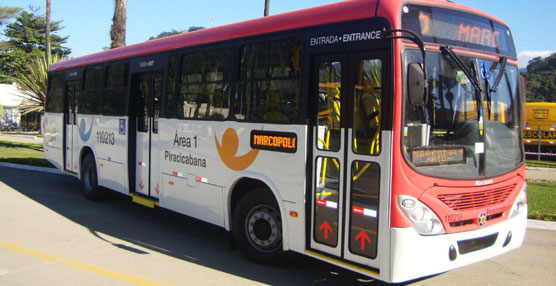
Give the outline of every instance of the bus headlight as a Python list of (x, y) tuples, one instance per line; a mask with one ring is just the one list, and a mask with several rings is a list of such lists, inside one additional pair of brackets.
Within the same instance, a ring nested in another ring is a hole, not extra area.
[(509, 217), (510, 218), (516, 215), (522, 211), (525, 210), (527, 201), (526, 188), (527, 190), (527, 183), (524, 183), (524, 184), (517, 198), (512, 207), (510, 212)]
[(407, 216), (418, 233), (422, 235), (431, 235), (442, 234), (446, 232), (440, 220), (437, 216), (429, 207), (422, 203), (418, 200), (410, 196), (398, 195), (398, 204), (405, 214)]

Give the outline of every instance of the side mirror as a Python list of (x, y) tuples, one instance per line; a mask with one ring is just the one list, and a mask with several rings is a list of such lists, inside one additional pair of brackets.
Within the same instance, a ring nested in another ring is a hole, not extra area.
[(420, 63), (410, 63), (408, 67), (407, 81), (408, 91), (409, 100), (411, 105), (416, 106), (421, 106), (426, 105), (428, 100), (427, 91), (427, 85), (425, 79), (425, 71)]

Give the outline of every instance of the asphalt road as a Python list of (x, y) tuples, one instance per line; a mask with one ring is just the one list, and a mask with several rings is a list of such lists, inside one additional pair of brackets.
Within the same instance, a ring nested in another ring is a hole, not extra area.
[[(288, 266), (272, 267), (254, 264), (245, 259), (238, 249), (230, 249), (228, 235), (223, 229), (161, 209), (151, 209), (132, 203), (127, 196), (112, 194), (107, 201), (99, 202), (89, 202), (80, 194), (78, 181), (68, 176), (51, 174), (0, 167), (0, 285), (225, 285), (350, 285), (354, 284), (373, 285), (384, 285), (354, 273), (304, 256), (296, 256)], [(533, 229), (528, 229), (525, 244), (521, 249), (487, 261), (415, 282), (408, 285), (554, 285), (556, 280), (556, 231)]]

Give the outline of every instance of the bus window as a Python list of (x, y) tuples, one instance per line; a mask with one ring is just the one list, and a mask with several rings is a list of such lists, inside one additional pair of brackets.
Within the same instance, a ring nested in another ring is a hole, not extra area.
[(137, 96), (138, 97), (137, 104), (137, 112), (138, 110), (137, 119), (137, 131), (142, 132), (149, 132), (149, 94), (151, 93), (150, 89), (152, 88), (150, 78), (150, 76), (146, 75), (141, 75), (139, 81), (140, 81)]
[(317, 122), (318, 126), (318, 141), (317, 146), (319, 150), (338, 151), (340, 147), (341, 138), (340, 133), (341, 115), (340, 117), (342, 88), (341, 84), (342, 80), (342, 69), (341, 62), (335, 61), (330, 62), (322, 62), (319, 66), (319, 103), (318, 118)]
[(370, 60), (361, 60), (358, 64), (356, 72), (354, 116), (354, 132), (353, 149), (355, 153), (370, 155), (378, 155), (380, 151), (381, 112), (381, 101), (382, 87), (381, 76), (382, 64), (381, 60), (375, 59)]
[[(374, 259), (377, 255), (378, 228), (378, 224), (380, 181), (380, 167), (377, 163), (361, 161), (352, 161), (351, 176), (352, 179), (350, 197), (350, 203), (352, 211), (350, 212), (349, 247), (351, 252)], [(362, 235), (362, 229), (369, 239), (369, 245), (364, 248), (359, 247), (361, 238), (357, 238)]]
[(85, 70), (85, 81), (84, 90), (81, 94), (81, 98), (79, 100), (79, 113), (84, 114), (100, 114), (101, 112), (103, 88), (104, 76), (104, 72), (102, 67), (98, 67)]
[(182, 60), (182, 72), (180, 82), (180, 93), (178, 96), (178, 118), (225, 120), (229, 113), (229, 97), (230, 67), (232, 51), (231, 48), (221, 48), (212, 50), (199, 52), (185, 55)]
[(61, 113), (63, 109), (63, 98), (64, 78), (63, 74), (57, 74), (51, 76), (48, 94), (47, 93), (46, 108), (46, 112)]
[(176, 118), (176, 107), (175, 102), (177, 71), (178, 71), (177, 54), (173, 54), (169, 56), (168, 63), (168, 79), (164, 101), (162, 108), (163, 108), (162, 116), (168, 118)]
[(298, 119), (299, 91), (300, 55), (301, 45), (297, 39), (288, 39), (265, 43), (247, 45), (243, 47), (241, 57), (240, 80), (235, 100), (235, 117), (240, 120), (255, 121), (286, 122), (292, 122)]
[(106, 71), (107, 79), (107, 87), (103, 93), (102, 102), (102, 114), (110, 116), (119, 116), (127, 114), (127, 90), (128, 66), (124, 63), (119, 63), (121, 64), (109, 65)]

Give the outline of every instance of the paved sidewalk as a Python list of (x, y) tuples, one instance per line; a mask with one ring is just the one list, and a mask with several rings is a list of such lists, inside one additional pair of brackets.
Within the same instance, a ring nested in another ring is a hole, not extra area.
[(534, 180), (541, 180), (556, 181), (556, 169), (554, 168), (546, 168), (528, 167), (526, 173), (526, 175), (527, 179)]
[(6, 131), (2, 131), (2, 133), (0, 133), (0, 140), (15, 142), (24, 143), (31, 143), (42, 144), (43, 140), (43, 138), (37, 137), (38, 133), (39, 132), (22, 132), (18, 131), (14, 132)]

